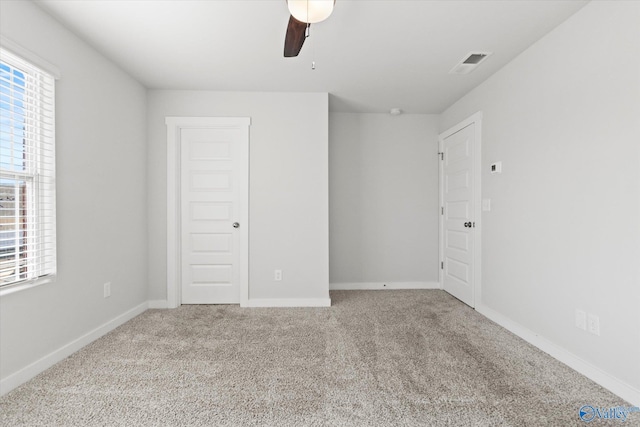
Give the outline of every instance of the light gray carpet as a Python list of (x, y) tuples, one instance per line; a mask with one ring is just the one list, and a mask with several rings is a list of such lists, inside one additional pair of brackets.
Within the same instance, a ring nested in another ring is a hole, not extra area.
[[(186, 306), (173, 310), (149, 310), (0, 399), (0, 423), (4, 426), (415, 426), (558, 426), (584, 425), (577, 412), (584, 403), (607, 407), (629, 404), (491, 322), (442, 291), (332, 291), (333, 307), (313, 309), (244, 309), (234, 306)], [(605, 425), (600, 419), (592, 424)], [(637, 420), (628, 419), (626, 426)]]

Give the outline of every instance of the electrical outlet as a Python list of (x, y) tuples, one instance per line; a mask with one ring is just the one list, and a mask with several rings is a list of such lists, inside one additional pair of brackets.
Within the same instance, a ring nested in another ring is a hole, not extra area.
[(587, 318), (586, 313), (585, 311), (576, 309), (575, 314), (575, 326), (580, 329), (585, 330), (587, 329)]
[(588, 331), (593, 334), (598, 336), (600, 335), (599, 318), (598, 316), (591, 314), (588, 315), (587, 323)]
[(104, 284), (104, 298), (106, 298), (110, 297), (111, 293), (111, 282), (107, 282), (105, 283)]
[(282, 270), (275, 270), (274, 273), (274, 280), (277, 281), (282, 281)]

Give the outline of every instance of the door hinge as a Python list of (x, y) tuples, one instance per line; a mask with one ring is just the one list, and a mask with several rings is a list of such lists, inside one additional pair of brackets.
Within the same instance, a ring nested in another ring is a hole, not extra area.
[(444, 152), (438, 152), (438, 156), (439, 154), (441, 158), (441, 160), (444, 160)]
[(441, 262), (441, 269), (445, 268), (444, 267), (444, 262)]
[(441, 215), (445, 214), (444, 213), (444, 207), (441, 207)]

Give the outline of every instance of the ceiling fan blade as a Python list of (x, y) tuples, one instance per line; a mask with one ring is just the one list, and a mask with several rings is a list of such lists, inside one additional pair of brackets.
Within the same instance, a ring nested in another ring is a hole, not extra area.
[(284, 47), (284, 57), (297, 57), (304, 43), (306, 36), (306, 30), (307, 24), (296, 20), (292, 15), (290, 17), (287, 28)]

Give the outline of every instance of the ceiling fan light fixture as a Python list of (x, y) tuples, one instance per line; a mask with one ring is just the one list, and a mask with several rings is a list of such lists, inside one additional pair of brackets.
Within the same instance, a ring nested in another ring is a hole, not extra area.
[(287, 3), (290, 14), (297, 20), (304, 23), (314, 24), (323, 21), (329, 17), (333, 11), (335, 0), (287, 0)]

